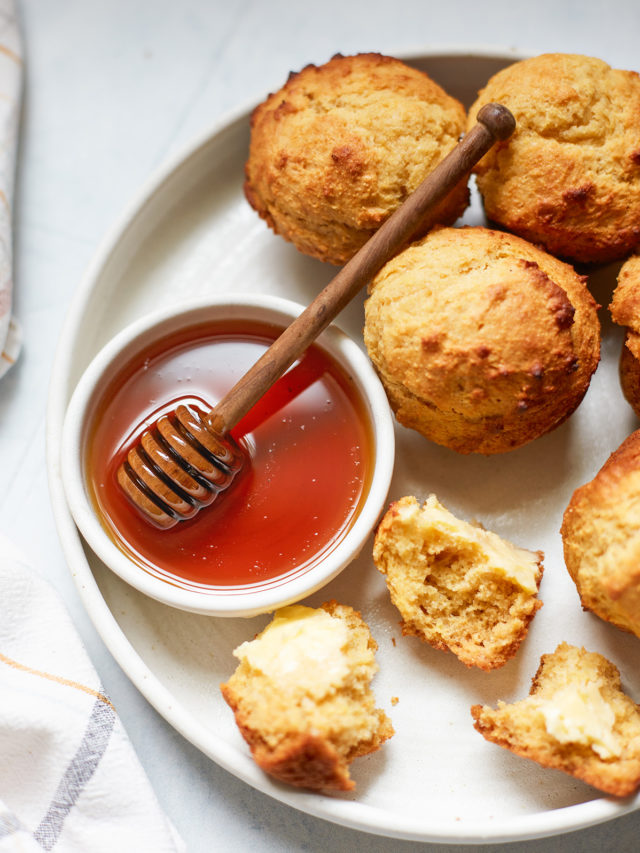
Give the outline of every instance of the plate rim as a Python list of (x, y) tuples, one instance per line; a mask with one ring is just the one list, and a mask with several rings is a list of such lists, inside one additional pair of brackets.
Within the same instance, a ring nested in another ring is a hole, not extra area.
[[(605, 796), (561, 808), (490, 821), (466, 821), (453, 832), (450, 821), (428, 821), (402, 816), (402, 826), (390, 826), (390, 813), (356, 800), (342, 800), (287, 787), (262, 774), (249, 756), (238, 756), (237, 750), (198, 721), (160, 681), (139, 655), (116, 620), (98, 586), (83, 549), (82, 539), (68, 508), (60, 471), (60, 450), (63, 421), (70, 393), (71, 354), (86, 306), (93, 294), (96, 282), (130, 225), (177, 170), (217, 136), (241, 120), (247, 121), (252, 109), (268, 95), (263, 93), (226, 112), (159, 165), (133, 194), (98, 245), (69, 303), (55, 351), (50, 377), (45, 419), (45, 453), (50, 500), (56, 528), (64, 556), (85, 610), (102, 641), (130, 681), (165, 721), (188, 741), (224, 769), (261, 792), (283, 803), (313, 816), (350, 828), (386, 837), (434, 843), (468, 844), (513, 842), (548, 837), (589, 827), (637, 810), (640, 805), (640, 796), (621, 802)], [(441, 57), (473, 57), (521, 60), (535, 54), (518, 48), (486, 45), (445, 44), (392, 52), (388, 54), (408, 62)]]

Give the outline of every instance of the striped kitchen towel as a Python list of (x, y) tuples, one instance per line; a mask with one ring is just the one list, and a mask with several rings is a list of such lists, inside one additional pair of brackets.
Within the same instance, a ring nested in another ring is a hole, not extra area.
[(176, 853), (186, 848), (163, 813), (109, 699), (106, 695), (61, 601), (52, 587), (28, 568), (6, 539), (0, 537), (0, 853), (52, 850), (58, 853), (146, 853)]
[(23, 73), (21, 39), (13, 0), (0, 0), (0, 378), (15, 362), (21, 347), (22, 333), (19, 324), (11, 314), (13, 283), (12, 221), (13, 194)]

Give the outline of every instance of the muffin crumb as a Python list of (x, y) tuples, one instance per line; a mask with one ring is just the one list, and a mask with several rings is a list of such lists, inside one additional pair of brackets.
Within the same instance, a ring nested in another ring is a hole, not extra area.
[(541, 553), (518, 548), (489, 531), (458, 519), (431, 495), (421, 509), (415, 497), (405, 497), (393, 503), (380, 524), (374, 542), (373, 560), (378, 569), (385, 577), (392, 601), (403, 617), (403, 634), (416, 636), (442, 651), (451, 651), (467, 666), (490, 670), (504, 665), (516, 652), (527, 633), (530, 621), (542, 604), (537, 595), (543, 571)]
[(377, 645), (361, 615), (350, 607), (331, 601), (316, 609), (294, 604), (276, 611), (273, 621), (253, 640), (242, 644), (233, 653), (241, 662), (221, 691), (224, 698), (234, 712), (236, 723), (256, 762), (265, 772), (288, 784), (315, 789), (351, 790), (355, 785), (348, 771), (353, 759), (376, 750), (394, 733), (390, 720), (382, 710), (376, 708), (370, 682), (378, 668), (374, 656)]
[(640, 786), (640, 708), (622, 691), (619, 670), (602, 655), (561, 642), (553, 654), (543, 655), (528, 698), (509, 704), (500, 701), (496, 709), (475, 704), (471, 709), (475, 728), (488, 740), (545, 767), (561, 770), (611, 795), (628, 796)]

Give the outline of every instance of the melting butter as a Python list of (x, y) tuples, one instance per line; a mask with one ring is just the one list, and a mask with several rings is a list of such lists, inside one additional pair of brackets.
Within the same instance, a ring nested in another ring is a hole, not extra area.
[(604, 700), (597, 685), (592, 682), (585, 682), (581, 684), (563, 687), (556, 691), (550, 700), (542, 700), (540, 708), (544, 718), (547, 732), (559, 742), (587, 745), (603, 759), (618, 757), (622, 752), (622, 744), (613, 731), (615, 716), (613, 709)]
[(343, 683), (350, 670), (349, 660), (344, 652), (349, 640), (349, 628), (342, 619), (335, 618), (325, 611), (300, 605), (293, 605), (277, 610), (273, 620), (256, 639), (243, 643), (234, 651), (234, 655), (286, 689), (295, 689), (315, 697), (320, 698)]
[(496, 534), (481, 527), (458, 519), (438, 501), (435, 495), (430, 495), (420, 511), (420, 520), (423, 525), (437, 530), (454, 541), (463, 537), (463, 544), (476, 544), (484, 556), (485, 565), (493, 572), (514, 583), (527, 593), (533, 594), (537, 593), (538, 557), (533, 552), (520, 548), (501, 538)]

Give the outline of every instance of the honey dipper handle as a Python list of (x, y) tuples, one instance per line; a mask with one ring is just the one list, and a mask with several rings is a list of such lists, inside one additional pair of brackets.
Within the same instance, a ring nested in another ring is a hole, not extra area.
[(491, 147), (496, 141), (508, 138), (515, 128), (515, 120), (507, 108), (499, 104), (486, 104), (477, 114), (477, 123), (432, 172), (347, 263), (307, 307), (282, 333), (206, 417), (207, 427), (220, 436), (232, 429), (272, 385), (333, 320), (355, 295), (410, 238), (429, 213)]

